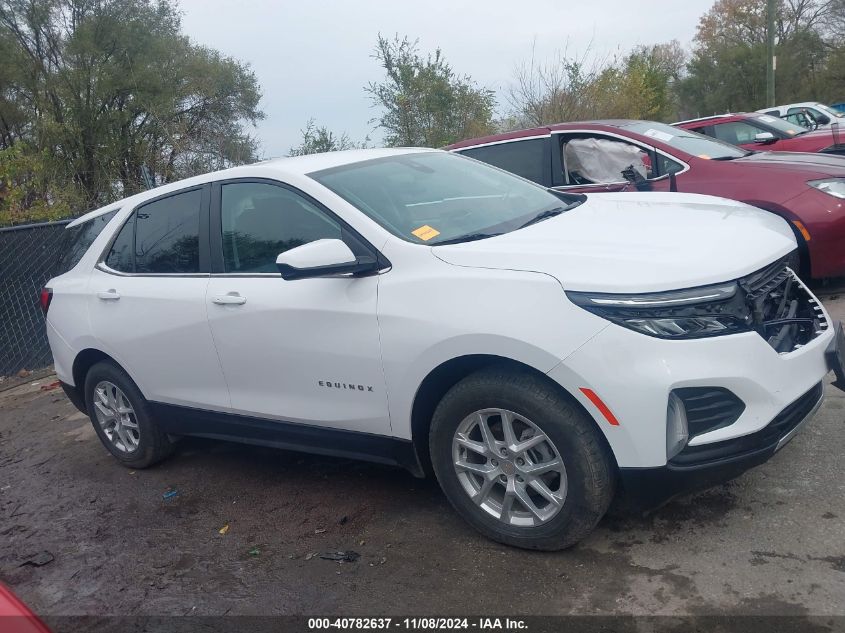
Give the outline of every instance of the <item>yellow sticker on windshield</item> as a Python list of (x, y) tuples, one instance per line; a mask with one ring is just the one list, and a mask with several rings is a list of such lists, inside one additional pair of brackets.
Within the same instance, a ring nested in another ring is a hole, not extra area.
[(702, 154), (697, 156), (700, 158), (709, 160), (712, 158), (708, 155), (706, 154)]
[(424, 225), (412, 231), (413, 235), (424, 241), (427, 241), (439, 235), (440, 232), (428, 225)]

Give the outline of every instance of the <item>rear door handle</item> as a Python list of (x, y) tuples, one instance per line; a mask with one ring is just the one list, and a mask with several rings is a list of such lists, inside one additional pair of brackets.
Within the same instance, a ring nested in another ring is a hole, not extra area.
[(246, 297), (241, 296), (236, 293), (228, 293), (230, 294), (214, 296), (212, 302), (217, 305), (241, 305), (246, 303)]
[(120, 294), (114, 289), (108, 289), (110, 290), (97, 292), (97, 297), (101, 300), (107, 301), (120, 300)]

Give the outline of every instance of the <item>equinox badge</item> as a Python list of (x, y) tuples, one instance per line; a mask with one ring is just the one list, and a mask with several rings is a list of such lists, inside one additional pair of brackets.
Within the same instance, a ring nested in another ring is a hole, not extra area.
[(367, 386), (359, 384), (344, 383), (340, 382), (324, 381), (322, 380), (318, 382), (319, 386), (336, 389), (364, 391), (369, 392), (374, 392), (373, 386)]

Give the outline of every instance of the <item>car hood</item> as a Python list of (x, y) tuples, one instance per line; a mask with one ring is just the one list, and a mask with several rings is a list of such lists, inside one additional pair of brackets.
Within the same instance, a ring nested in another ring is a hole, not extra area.
[(842, 157), (834, 154), (769, 151), (755, 152), (745, 157), (734, 159), (733, 163), (765, 167), (771, 169), (781, 169), (796, 172), (801, 172), (808, 177), (822, 177), (826, 176), (845, 177), (845, 161)]
[(431, 247), (435, 256), (447, 263), (460, 266), (527, 271), (549, 274), (557, 278), (565, 289), (605, 292), (646, 292), (685, 288), (732, 280), (760, 269), (795, 249), (796, 243), (790, 227), (779, 217), (738, 202), (703, 195), (666, 193), (603, 193), (587, 197), (584, 203), (560, 215), (519, 230), (474, 242)]
[(804, 132), (795, 136), (789, 137), (793, 139), (816, 139), (820, 141), (828, 140), (832, 142), (834, 139), (833, 129), (827, 128), (818, 129)]
[(782, 141), (790, 146), (813, 148), (804, 151), (817, 151), (834, 145), (839, 141), (830, 128), (826, 129), (819, 129), (812, 131), (804, 132), (795, 136), (788, 137)]

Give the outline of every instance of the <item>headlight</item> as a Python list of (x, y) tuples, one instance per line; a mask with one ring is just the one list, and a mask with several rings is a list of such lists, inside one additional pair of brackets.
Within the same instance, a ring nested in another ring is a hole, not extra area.
[(845, 198), (845, 179), (832, 178), (828, 179), (808, 181), (808, 184), (817, 189), (832, 196), (839, 198)]
[(669, 339), (681, 339), (700, 338), (750, 331), (753, 319), (748, 307), (738, 290), (736, 282), (676, 291), (640, 294), (622, 294), (571, 292), (566, 293), (569, 299), (582, 308), (624, 327), (655, 337)]

